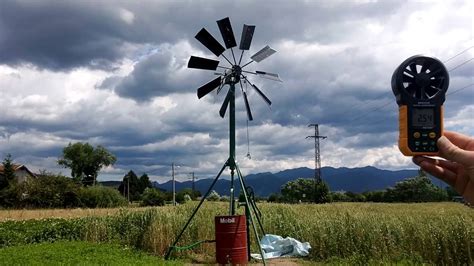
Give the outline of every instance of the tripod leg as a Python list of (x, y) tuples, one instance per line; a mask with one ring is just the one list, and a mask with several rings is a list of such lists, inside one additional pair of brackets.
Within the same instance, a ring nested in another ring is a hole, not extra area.
[[(266, 261), (264, 257), (264, 252), (259, 243), (260, 239), (258, 235), (257, 229), (255, 224), (253, 215), (251, 211), (250, 212), (250, 217), (254, 233), (256, 238), (257, 244), (259, 248), (262, 259), (264, 265), (266, 265)], [(249, 205), (249, 200), (247, 194), (243, 181), (242, 176), (240, 172), (240, 170), (236, 164), (236, 166), (238, 175), (242, 191), (244, 195), (245, 201), (248, 207)]]
[(234, 169), (231, 169), (231, 179), (230, 184), (231, 182), (230, 195), (230, 200), (229, 215), (235, 215), (235, 203), (234, 186)]
[(228, 162), (226, 162), (216, 177), (211, 185), (208, 190), (202, 198), (200, 202), (193, 212), (191, 216), (188, 220), (184, 227), (181, 231), (176, 239), (173, 243), (169, 248), (165, 257), (166, 261), (168, 259), (174, 247), (177, 243), (195, 215), (201, 206), (204, 201), (210, 193), (212, 189), (224, 170), (228, 165)]
[[(261, 213), (256, 204), (253, 200), (250, 200), (250, 206), (253, 210), (256, 216), (262, 235), (264, 235), (266, 234), (260, 219), (261, 215)], [(237, 173), (239, 177), (239, 179), (241, 179), (244, 186), (246, 188), (247, 187), (244, 180), (239, 168), (237, 168)], [(245, 192), (247, 192), (246, 189), (245, 190)]]

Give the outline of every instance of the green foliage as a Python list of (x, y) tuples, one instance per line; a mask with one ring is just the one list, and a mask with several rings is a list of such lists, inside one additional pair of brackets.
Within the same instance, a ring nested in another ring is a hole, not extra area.
[(79, 192), (79, 198), (81, 203), (84, 207), (95, 208), (99, 208), (118, 207), (127, 205), (127, 200), (116, 190), (112, 188), (96, 185), (98, 186), (87, 187), (81, 188)]
[(183, 189), (177, 193), (177, 198), (178, 196), (178, 195), (182, 195), (184, 198), (184, 195), (189, 195), (193, 201), (197, 199), (197, 197), (201, 196), (201, 193), (198, 191), (197, 190), (193, 192), (191, 188), (185, 188)]
[(15, 176), (14, 169), (11, 157), (11, 154), (7, 154), (2, 163), (3, 165), (3, 174), (0, 175), (0, 190), (7, 188), (14, 180)]
[(410, 178), (400, 182), (396, 184), (394, 188), (390, 188), (386, 190), (385, 196), (385, 200), (389, 202), (423, 202), (444, 201), (448, 199), (446, 191), (433, 185), (430, 179), (425, 176), (421, 175), (414, 178)]
[(371, 202), (384, 202), (385, 200), (385, 191), (369, 191), (371, 192), (367, 192), (363, 193), (363, 194), (366, 199), (366, 201)]
[(139, 187), (138, 189), (140, 194), (142, 194), (145, 190), (147, 188), (151, 188), (152, 186), (152, 184), (150, 180), (148, 175), (145, 173), (141, 176), (140, 177), (138, 181), (139, 183)]
[(324, 203), (330, 201), (329, 190), (329, 186), (324, 182), (316, 182), (312, 179), (299, 178), (288, 182), (282, 186), (281, 191), (282, 197), (285, 202), (293, 203), (302, 202), (311, 202)]
[(220, 199), (220, 195), (214, 190), (212, 190), (207, 197), (207, 200), (210, 201), (219, 201)]
[(62, 158), (58, 159), (58, 164), (71, 169), (71, 176), (76, 180), (86, 186), (95, 184), (98, 173), (102, 167), (112, 165), (116, 162), (116, 157), (103, 147), (99, 145), (94, 148), (93, 146), (88, 143), (77, 142), (73, 144), (69, 143), (67, 147), (64, 148)]
[(0, 223), (0, 248), (9, 246), (47, 242), (54, 242), (60, 240), (77, 240), (83, 238), (86, 227), (86, 219), (44, 219), (42, 220), (10, 221), (7, 221)]
[(20, 201), (21, 197), (21, 191), (20, 186), (13, 182), (10, 184), (5, 188), (1, 190), (0, 191), (0, 207), (8, 207), (6, 208), (16, 207)]
[[(474, 261), (474, 214), (469, 207), (454, 203), (390, 204), (345, 203), (331, 204), (303, 204), (299, 205), (277, 204), (260, 204), (263, 226), (267, 232), (285, 237), (290, 236), (301, 241), (310, 243), (312, 247), (308, 260), (314, 264), (321, 262), (347, 263), (361, 265), (383, 262), (448, 265), (472, 265)], [(0, 222), (0, 247), (39, 242), (51, 242), (63, 239), (80, 239), (95, 242), (118, 243), (146, 251), (161, 256), (192, 213), (197, 204), (185, 204), (175, 207), (163, 207), (147, 209), (146, 211), (122, 211), (118, 215), (75, 219), (56, 219)], [(214, 202), (204, 204), (182, 237), (180, 243), (193, 243), (203, 239), (213, 239), (215, 233), (212, 224), (213, 217), (228, 212), (228, 203)], [(215, 250), (213, 245), (203, 245), (194, 250), (195, 254), (212, 256)], [(186, 252), (173, 252), (173, 256), (185, 256)], [(256, 250), (254, 236), (251, 234), (253, 246), (251, 250)], [(238, 215), (243, 212), (243, 208), (237, 208)]]
[(282, 198), (281, 194), (280, 194), (272, 193), (274, 194), (270, 194), (267, 200), (269, 202), (277, 203), (278, 202), (282, 202)]
[(331, 199), (334, 202), (347, 202), (349, 201), (349, 197), (347, 196), (345, 192), (337, 191), (336, 192), (332, 192), (330, 193)]
[(67, 208), (80, 206), (79, 194), (80, 186), (70, 178), (60, 175), (42, 174), (37, 176), (37, 178), (31, 179), (21, 185), (22, 197), (18, 205), (25, 207), (42, 208)]
[(226, 195), (224, 195), (220, 197), (219, 201), (224, 202), (230, 202), (230, 197)]
[(331, 198), (330, 197), (329, 191), (329, 187), (327, 183), (322, 181), (318, 182), (317, 181), (316, 185), (313, 185), (315, 191), (313, 194), (314, 202), (317, 203), (325, 203), (330, 202)]
[(146, 188), (142, 196), (142, 199), (141, 206), (163, 206), (165, 201), (165, 194), (161, 191), (157, 189), (153, 188)]
[(123, 197), (131, 199), (129, 200), (131, 201), (135, 201), (140, 199), (140, 195), (144, 191), (140, 192), (140, 187), (139, 180), (136, 174), (131, 170), (123, 177), (123, 180), (119, 186), (118, 190)]
[(166, 261), (163, 259), (129, 247), (116, 244), (102, 244), (80, 241), (61, 241), (53, 243), (48, 243), (24, 245), (0, 249), (0, 260), (2, 265), (166, 265), (182, 265), (182, 262), (172, 261)]

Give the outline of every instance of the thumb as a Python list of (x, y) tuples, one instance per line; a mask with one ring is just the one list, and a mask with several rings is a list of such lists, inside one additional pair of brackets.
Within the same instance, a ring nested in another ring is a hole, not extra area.
[(464, 151), (466, 150), (461, 149), (449, 141), (449, 139), (444, 136), (442, 136), (437, 140), (437, 145), (440, 151), (440, 156), (448, 160), (459, 163), (465, 165), (472, 163), (474, 159), (474, 152)]

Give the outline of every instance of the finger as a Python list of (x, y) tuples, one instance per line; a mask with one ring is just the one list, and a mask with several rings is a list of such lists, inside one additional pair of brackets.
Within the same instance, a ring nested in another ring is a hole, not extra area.
[[(428, 157), (415, 156), (413, 159), (414, 162), (419, 165), (416, 161), (420, 162), (424, 160), (424, 161), (428, 161), (433, 164), (437, 165), (443, 168), (445, 168), (457, 174), (458, 170), (458, 164), (454, 162), (449, 161), (442, 159), (436, 159)], [(416, 158), (418, 157), (421, 157), (421, 159)]]
[(456, 132), (448, 131), (444, 131), (443, 135), (447, 137), (452, 143), (462, 149), (466, 149), (468, 145), (472, 142), (472, 138), (470, 138), (470, 137)]
[(444, 136), (443, 136), (438, 139), (437, 144), (438, 147), (440, 151), (440, 156), (449, 160), (460, 163), (464, 165), (467, 165), (471, 163), (474, 159), (474, 151), (466, 151), (461, 149), (452, 143)]
[(414, 163), (418, 165), (425, 171), (433, 176), (434, 176), (444, 181), (449, 184), (449, 185), (454, 186), (456, 182), (456, 173), (450, 170), (451, 169), (444, 168), (437, 164), (435, 160), (433, 159), (419, 156), (415, 156), (413, 159)]

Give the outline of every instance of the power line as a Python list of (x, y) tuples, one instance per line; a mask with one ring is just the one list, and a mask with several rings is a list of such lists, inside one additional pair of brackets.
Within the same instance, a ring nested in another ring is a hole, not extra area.
[(453, 68), (452, 68), (447, 72), (451, 72), (460, 67), (464, 65), (473, 60), (474, 60), (474, 58), (470, 58), (470, 59), (465, 61), (462, 63), (458, 65)]
[(469, 87), (474, 85), (474, 83), (472, 83), (468, 85), (459, 89), (452, 91), (451, 92), (446, 94), (447, 95), (451, 95), (463, 90)]
[(473, 48), (474, 48), (474, 46), (472, 46), (468, 48), (459, 53), (444, 61), (443, 63), (446, 63), (451, 60), (464, 53)]

